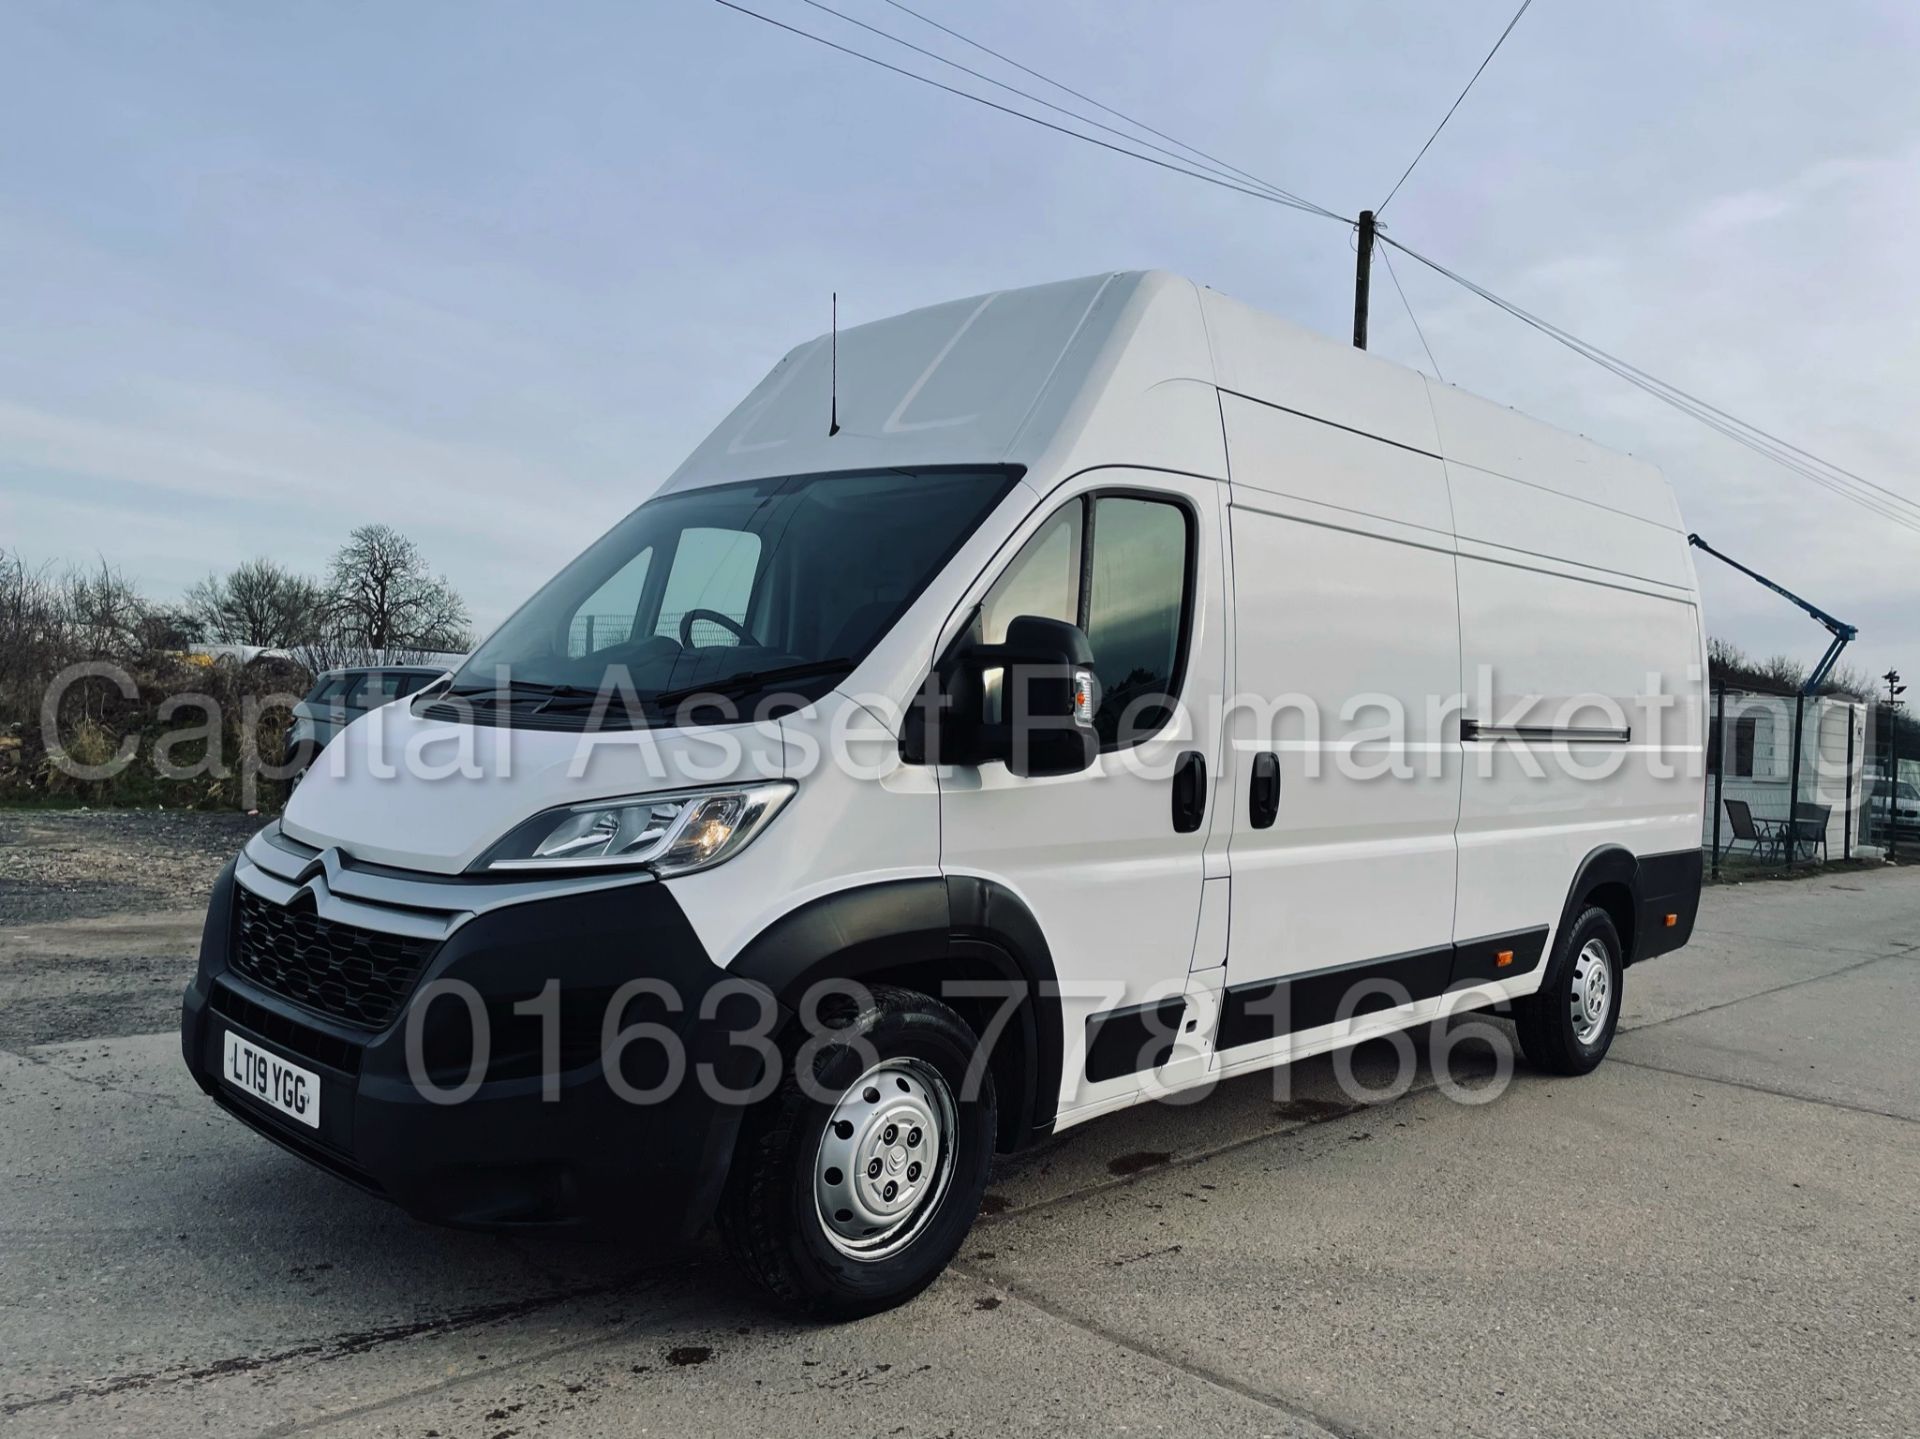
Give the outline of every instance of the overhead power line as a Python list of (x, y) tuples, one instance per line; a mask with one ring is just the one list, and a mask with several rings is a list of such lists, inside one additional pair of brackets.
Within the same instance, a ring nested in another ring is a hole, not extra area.
[(870, 64), (1010, 116), (1154, 166), (1280, 206), (1350, 223), (1346, 218), (1309, 202), (1264, 188), (1255, 188), (1088, 134), (962, 88), (954, 86), (750, 8), (733, 0), (715, 0), (716, 4)]
[(1433, 353), (1405, 292), (1398, 279), (1389, 255), (1383, 248), (1379, 253), (1396, 291), (1401, 299), (1409, 319), (1419, 339), (1437, 378), (1444, 379)]
[(976, 50), (1128, 124), (1138, 130), (1167, 142), (1244, 180), (1250, 181), (1299, 202), (1307, 208), (1329, 218), (1347, 219), (1179, 139), (1053, 78), (914, 9), (900, 0), (884, 0), (892, 7)]
[(1376, 209), (1376, 214), (1383, 212), (1432, 145), (1530, 6), (1533, 0), (1522, 0), (1519, 8), (1470, 79), (1387, 196)]
[[(927, 17), (898, 0), (884, 2), (987, 55), (1188, 153), (1185, 157), (1022, 90), (847, 15), (818, 0), (804, 2), (912, 51), (1117, 138), (1110, 141), (910, 69), (730, 0), (714, 0), (726, 8), (877, 67), (1088, 144), (1260, 200), (1352, 225), (1354, 221), (1181, 141)], [(1381, 232), (1380, 240), (1651, 395), (1758, 454), (1894, 524), (1920, 532), (1920, 503), (1803, 449), (1647, 373), (1512, 303)], [(1387, 198), (1393, 198), (1533, 1), (1524, 0), (1498, 41)], [(1440, 367), (1385, 251), (1381, 255), (1436, 376)], [(1159, 152), (1149, 155), (1135, 144)]]
[[(809, 6), (927, 58), (1046, 108), (1129, 142), (1181, 162), (1185, 166), (1203, 169), (1225, 178), (1231, 178), (1231, 172), (1214, 163), (1189, 160), (1178, 151), (1144, 140), (1133, 134), (1051, 101), (909, 41), (818, 0), (802, 0)], [(1242, 177), (1288, 201), (1307, 207), (1309, 202), (1251, 176)]]
[(1383, 233), (1379, 239), (1570, 349), (1721, 434), (1827, 490), (1895, 524), (1920, 532), (1920, 502), (1820, 457), (1623, 360), (1507, 300)]

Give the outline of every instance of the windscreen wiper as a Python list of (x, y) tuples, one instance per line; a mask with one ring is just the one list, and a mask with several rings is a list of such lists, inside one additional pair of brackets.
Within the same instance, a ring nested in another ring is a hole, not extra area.
[(547, 698), (591, 698), (597, 695), (597, 690), (569, 684), (549, 684), (520, 680), (511, 680), (503, 687), (499, 685), (482, 685), (450, 688), (442, 692), (443, 697), (471, 699), (484, 696), (521, 696)]
[(735, 696), (777, 681), (801, 679), (850, 671), (856, 662), (846, 658), (830, 658), (816, 661), (725, 675), (704, 683), (661, 692), (649, 698), (651, 703), (661, 708), (669, 707), (685, 699), (708, 695), (719, 697)]

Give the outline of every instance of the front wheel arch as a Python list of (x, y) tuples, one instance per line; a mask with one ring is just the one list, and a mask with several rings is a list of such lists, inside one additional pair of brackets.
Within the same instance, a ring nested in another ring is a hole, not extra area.
[(808, 989), (824, 980), (850, 980), (864, 985), (887, 984), (918, 991), (958, 1010), (978, 1034), (985, 1035), (1000, 1006), (994, 995), (969, 997), (948, 993), (949, 981), (1014, 986), (1018, 993), (1012, 1014), (1001, 1018), (990, 1062), (1000, 1097), (998, 1147), (1018, 1149), (1051, 1132), (1061, 1083), (1063, 1037), (1057, 978), (1039, 923), (1019, 897), (995, 881), (965, 876), (931, 876), (861, 885), (819, 897), (779, 917), (753, 938), (727, 968), (730, 973), (765, 986), (789, 1012), (801, 1013)]

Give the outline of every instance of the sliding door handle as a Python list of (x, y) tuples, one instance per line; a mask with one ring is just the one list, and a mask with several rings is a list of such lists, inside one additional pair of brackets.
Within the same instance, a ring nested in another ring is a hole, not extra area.
[(1175, 832), (1190, 833), (1199, 828), (1205, 816), (1207, 767), (1203, 755), (1196, 751), (1188, 751), (1181, 755), (1174, 770), (1172, 788), (1172, 818)]
[(1256, 829), (1268, 828), (1276, 821), (1281, 795), (1281, 772), (1277, 754), (1263, 750), (1252, 759), (1249, 810), (1250, 825)]

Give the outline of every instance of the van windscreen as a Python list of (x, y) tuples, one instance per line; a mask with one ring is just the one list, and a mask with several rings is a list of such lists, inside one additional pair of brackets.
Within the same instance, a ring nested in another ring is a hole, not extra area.
[[(656, 713), (686, 695), (715, 687), (745, 713), (760, 692), (818, 697), (868, 652), (1008, 490), (1017, 472), (997, 469), (881, 471), (779, 478), (664, 494), (642, 505), (555, 577), (468, 659), (448, 692), (459, 699), (510, 692), (520, 701), (542, 692), (566, 701), (539, 704), (542, 728), (572, 711), (608, 726), (650, 722), (647, 715), (626, 713), (633, 700)], [(511, 723), (511, 707), (495, 703), (488, 718)]]

